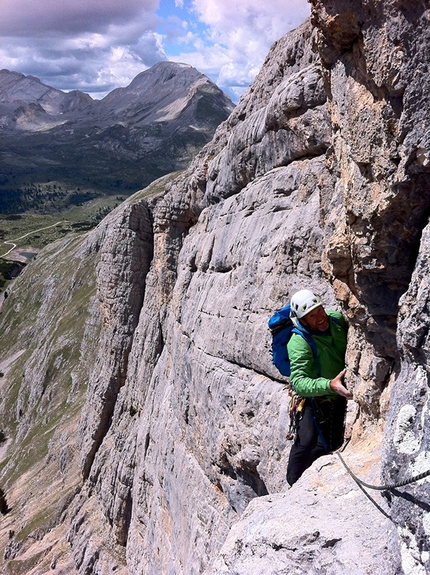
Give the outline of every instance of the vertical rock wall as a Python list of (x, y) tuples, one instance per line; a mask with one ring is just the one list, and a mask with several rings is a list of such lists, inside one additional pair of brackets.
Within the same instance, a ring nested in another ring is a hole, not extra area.
[[(232, 115), (186, 173), (167, 187), (165, 195), (148, 205), (153, 217), (154, 257), (145, 280), (145, 295), (132, 345), (124, 384), (118, 392), (110, 424), (86, 473), (89, 477), (69, 536), (74, 549), (79, 550), (80, 570), (103, 574), (113, 553), (104, 540), (111, 533), (126, 552), (127, 574), (203, 573), (252, 498), (285, 489), (287, 393), (270, 361), (266, 323), (273, 309), (283, 304), (295, 289), (307, 286), (321, 294), (327, 305), (342, 309), (349, 319), (348, 376), (360, 415), (353, 428), (352, 455), (372, 459), (371, 446), (378, 451), (392, 391), (396, 398), (403, 379), (413, 371), (423, 385), (425, 368), (410, 362), (410, 352), (399, 355), (396, 337), (399, 299), (413, 284), (413, 271), (428, 210), (428, 177), (425, 54), (428, 14), (422, 4), (314, 2), (312, 20), (274, 45), (261, 72)], [(414, 514), (413, 525), (401, 526), (403, 566), (428, 560), (421, 553), (426, 540), (425, 520), (419, 512)], [(93, 526), (82, 531), (85, 509), (110, 521), (103, 539)], [(369, 556), (375, 572), (398, 572), (395, 550), (389, 570), (383, 553)], [(83, 459), (88, 458), (87, 438), (94, 424), (85, 411), (82, 424), (84, 440)], [(404, 508), (395, 500), (392, 507), (400, 526), (404, 521)], [(383, 522), (375, 537), (386, 547), (387, 525)], [(338, 550), (332, 568), (346, 569), (345, 557)], [(404, 408), (404, 419), (419, 421), (416, 409)], [(350, 549), (359, 566), (362, 551), (359, 545)], [(395, 426), (396, 409), (393, 405), (387, 428)], [(412, 308), (405, 303), (403, 324), (407, 323)], [(375, 440), (362, 447), (376, 430)], [(388, 437), (386, 460), (392, 448)], [(343, 546), (350, 547), (343, 532)]]
[[(308, 287), (320, 294), (327, 306), (342, 310), (350, 321), (347, 382), (354, 394), (349, 423), (352, 437), (345, 456), (368, 482), (395, 482), (430, 467), (428, 451), (428, 334), (429, 176), (428, 83), (429, 9), (425, 1), (380, 1), (312, 0), (312, 20), (278, 41), (271, 50), (260, 73), (230, 117), (185, 172), (149, 201), (136, 194), (90, 235), (91, 265), (97, 260), (97, 309), (93, 306), (81, 350), (83, 358), (93, 358), (74, 445), (80, 456), (55, 457), (58, 441), (50, 444), (48, 462), (58, 462), (64, 476), (79, 462), (81, 478), (66, 506), (67, 512), (56, 520), (67, 532), (76, 571), (81, 574), (163, 575), (293, 573), (367, 573), (424, 575), (429, 566), (428, 481), (414, 484), (371, 502), (355, 485), (334, 456), (323, 458), (288, 492), (286, 486), (288, 399), (285, 383), (271, 363), (267, 319), (298, 288)], [(27, 380), (32, 373), (47, 373), (44, 362), (27, 361)], [(35, 323), (49, 328), (49, 297)], [(81, 371), (75, 373), (73, 387), (81, 389), (87, 381)], [(25, 415), (25, 435), (30, 428), (34, 410)], [(28, 405), (23, 387), (16, 407)], [(8, 552), (19, 553), (10, 542)]]
[[(252, 498), (285, 488), (286, 445), (288, 394), (270, 360), (267, 321), (273, 309), (283, 304), (290, 293), (304, 284), (325, 294), (327, 303), (335, 305), (334, 294), (320, 267), (325, 234), (319, 197), (332, 194), (332, 180), (324, 156), (331, 142), (331, 129), (320, 66), (311, 50), (312, 30), (309, 23), (275, 45), (266, 67), (230, 119), (218, 131), (212, 143), (198, 156), (189, 171), (169, 186), (164, 197), (153, 202), (154, 257), (145, 281), (145, 295), (129, 358), (126, 382), (119, 392), (110, 427), (93, 460), (69, 538), (79, 557), (80, 569), (103, 573), (112, 550), (100, 543), (100, 534), (82, 521), (87, 509), (98, 509), (107, 516), (118, 544), (126, 546), (129, 573), (201, 573), (221, 546), (231, 526)], [(90, 416), (92, 409), (84, 411), (82, 427), (89, 438), (94, 425)], [(97, 405), (97, 395), (90, 385), (88, 403)], [(120, 514), (126, 500), (131, 514)], [(83, 460), (89, 443), (84, 434)]]
[[(390, 398), (390, 408), (385, 437), (384, 483), (401, 483), (430, 469), (430, 439), (428, 429), (429, 407), (429, 288), (428, 284), (429, 272), (429, 225), (423, 230), (417, 262), (409, 288), (400, 300), (398, 338), (401, 361), (400, 370)], [(389, 497), (393, 518), (398, 527), (401, 538), (401, 548), (405, 573), (416, 575), (425, 575), (430, 569), (429, 545), (430, 533), (429, 521), (430, 517), (430, 508), (428, 503), (430, 495), (429, 479), (397, 488)]]
[[(362, 427), (370, 424), (374, 416), (386, 419), (388, 400), (390, 404), (386, 429), (383, 482), (387, 484), (401, 482), (430, 468), (429, 441), (425, 423), (428, 417), (427, 284), (429, 250), (427, 221), (430, 211), (430, 135), (429, 74), (430, 48), (429, 7), (427, 2), (334, 2), (313, 2), (312, 18), (317, 30), (317, 46), (325, 67), (325, 78), (334, 133), (333, 147), (339, 172), (338, 183), (342, 196), (342, 208), (337, 216), (341, 224), (330, 240), (326, 252), (327, 269), (332, 275), (337, 296), (343, 301), (353, 328), (349, 357), (355, 373), (355, 397), (359, 400), (362, 412)], [(424, 575), (429, 569), (428, 482), (419, 482), (393, 492), (390, 497), (392, 515), (401, 536), (402, 563), (405, 573)]]
[(398, 300), (408, 287), (418, 250), (420, 236), (428, 215), (430, 198), (428, 192), (428, 84), (428, 14), (422, 2), (405, 3), (401, 2), (323, 2), (314, 4), (312, 17), (317, 29), (317, 47), (323, 59), (330, 111), (334, 131), (333, 150), (339, 172), (337, 185), (342, 196), (342, 209), (335, 215), (339, 224), (326, 249), (327, 269), (331, 272), (338, 295), (345, 303), (351, 321), (364, 336), (365, 342), (358, 342), (359, 356), (353, 359), (359, 373), (356, 393), (362, 400), (362, 410), (371, 410), (375, 416), (381, 409), (378, 398), (389, 382), (392, 372), (399, 369), (396, 336)]

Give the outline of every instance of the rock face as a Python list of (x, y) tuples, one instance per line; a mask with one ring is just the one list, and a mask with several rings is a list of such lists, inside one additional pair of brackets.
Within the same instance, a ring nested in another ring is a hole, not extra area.
[[(147, 190), (130, 198), (85, 238), (69, 239), (45, 249), (17, 280), (2, 309), (2, 405), (4, 425), (3, 460), (0, 481), (10, 508), (0, 531), (4, 559), (10, 572), (45, 573), (54, 562), (58, 573), (144, 575), (324, 573), (423, 575), (429, 570), (428, 478), (380, 495), (359, 488), (335, 454), (318, 460), (289, 491), (286, 487), (288, 396), (284, 381), (271, 364), (267, 319), (297, 288), (308, 287), (320, 294), (327, 306), (342, 310), (348, 319), (347, 381), (355, 396), (348, 413), (349, 443), (343, 455), (353, 472), (370, 484), (395, 484), (430, 468), (428, 419), (428, 339), (429, 169), (428, 10), (421, 1), (372, 3), (323, 0), (313, 3), (311, 20), (273, 45), (260, 74), (231, 115), (182, 176), (155, 184), (149, 200)], [(15, 474), (13, 461), (26, 452), (25, 482)], [(21, 336), (11, 317), (22, 318), (25, 312), (31, 322)], [(85, 268), (88, 272), (88, 293), (82, 293)], [(51, 504), (40, 514), (41, 494)], [(82, 327), (73, 341), (73, 321)], [(36, 450), (29, 438), (42, 438)]]

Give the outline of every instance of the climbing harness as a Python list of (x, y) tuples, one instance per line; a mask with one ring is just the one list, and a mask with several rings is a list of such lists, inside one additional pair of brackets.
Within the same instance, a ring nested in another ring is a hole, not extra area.
[(418, 475), (401, 482), (386, 485), (378, 486), (369, 484), (360, 479), (353, 473), (344, 460), (341, 455), (339, 451), (335, 451), (347, 471), (351, 476), (358, 484), (370, 489), (382, 491), (387, 491), (391, 490), (408, 485), (430, 476), (430, 469)]

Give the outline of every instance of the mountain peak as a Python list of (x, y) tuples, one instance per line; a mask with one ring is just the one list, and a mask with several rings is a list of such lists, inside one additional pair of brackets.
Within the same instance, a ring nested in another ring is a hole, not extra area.
[(187, 64), (164, 61), (156, 64), (150, 68), (138, 74), (127, 87), (118, 88), (109, 93), (101, 102), (111, 104), (113, 101), (116, 105), (120, 105), (120, 100), (124, 98), (129, 102), (131, 97), (135, 97), (141, 99), (145, 98), (151, 102), (159, 102), (166, 97), (169, 99), (178, 95), (178, 91), (183, 92), (188, 92), (197, 81), (211, 83), (221, 95), (222, 91), (203, 74), (193, 67)]
[(62, 114), (72, 108), (86, 107), (92, 99), (89, 95), (78, 91), (74, 91), (70, 94), (45, 84), (37, 77), (3, 69), (0, 72), (0, 103), (8, 109), (12, 115), (16, 109), (20, 107), (25, 107), (31, 104), (36, 104), (42, 107), (45, 112), (50, 115)]
[[(94, 100), (87, 94), (76, 90), (66, 93), (46, 85), (36, 78), (5, 70), (0, 73), (0, 114), (3, 140), (0, 144), (0, 169), (8, 169), (10, 154), (15, 153), (17, 172), (24, 173), (31, 157), (33, 163), (44, 167), (34, 176), (38, 181), (61, 180), (65, 173), (73, 171), (77, 178), (76, 185), (81, 186), (90, 179), (104, 190), (120, 182), (124, 189), (136, 190), (148, 184), (154, 179), (169, 172), (184, 168), (198, 150), (211, 139), (216, 128), (233, 111), (234, 105), (213, 82), (193, 67), (183, 63), (160, 62), (151, 68), (140, 73), (127, 87), (115, 89), (102, 100)], [(164, 154), (167, 146), (170, 151), (169, 155)]]

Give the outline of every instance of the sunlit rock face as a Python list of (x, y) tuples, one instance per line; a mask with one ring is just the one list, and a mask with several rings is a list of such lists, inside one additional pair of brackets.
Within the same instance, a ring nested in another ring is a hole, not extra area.
[[(373, 485), (401, 483), (406, 478), (430, 469), (428, 436), (428, 11), (421, 2), (314, 2), (310, 21), (274, 44), (258, 77), (184, 174), (158, 187), (149, 198), (138, 192), (74, 247), (70, 276), (54, 262), (65, 256), (60, 244), (28, 267), (13, 287), (2, 313), (24, 310), (23, 290), (33, 279), (34, 293), (41, 294), (42, 308), (32, 318), (46, 352), (25, 356), (24, 375), (16, 406), (19, 430), (6, 447), (10, 456), (37, 425), (36, 407), (48, 410), (47, 394), (32, 374), (46, 374), (66, 353), (48, 337), (59, 304), (54, 285), (68, 285), (70, 299), (81, 289), (84, 260), (89, 259), (88, 279), (96, 286), (80, 304), (85, 323), (76, 364), (69, 365), (74, 392), (66, 396), (71, 408), (67, 417), (59, 411), (59, 424), (43, 457), (39, 458), (38, 492), (48, 493), (48, 477), (39, 461), (49, 462), (49, 480), (60, 479), (69, 491), (39, 530), (37, 540), (0, 532), (8, 563), (34, 559), (35, 570), (54, 560), (64, 573), (178, 574), (373, 573), (380, 575), (424, 575), (429, 567), (428, 483), (421, 481), (383, 495), (371, 492), (372, 500), (357, 485), (334, 454), (318, 460), (289, 491), (284, 477), (290, 444), (285, 437), (288, 429), (288, 396), (285, 382), (271, 363), (267, 321), (295, 290), (306, 286), (321, 295), (327, 307), (338, 309), (349, 319), (346, 380), (355, 400), (348, 406), (347, 433), (350, 440), (342, 456), (360, 478)], [(33, 497), (25, 504), (10, 462), (4, 466), (5, 493), (12, 507), (5, 530), (20, 513), (20, 532), (34, 533), (31, 527), (37, 507)], [(6, 346), (5, 389), (16, 382), (13, 375), (20, 347), (13, 343), (12, 331)], [(32, 475), (29, 490), (35, 494), (36, 479)]]

